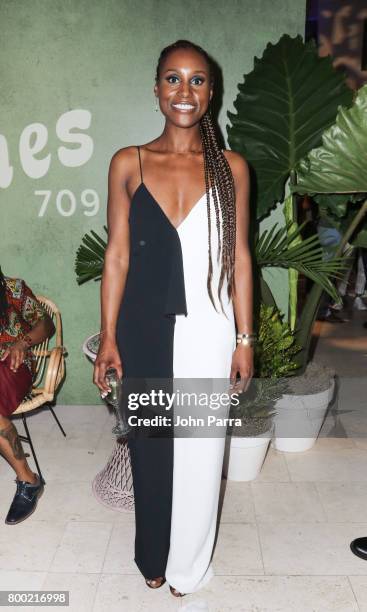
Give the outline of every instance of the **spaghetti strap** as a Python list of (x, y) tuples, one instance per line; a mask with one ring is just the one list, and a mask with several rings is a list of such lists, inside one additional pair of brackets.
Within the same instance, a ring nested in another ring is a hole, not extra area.
[(144, 182), (143, 179), (142, 167), (141, 160), (140, 150), (140, 146), (138, 145), (137, 147), (139, 159), (139, 163), (140, 171), (141, 180), (142, 184)]

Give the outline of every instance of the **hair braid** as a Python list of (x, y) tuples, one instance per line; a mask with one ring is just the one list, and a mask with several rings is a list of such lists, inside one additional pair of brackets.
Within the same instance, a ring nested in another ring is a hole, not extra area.
[[(235, 247), (236, 239), (236, 220), (235, 189), (233, 177), (229, 164), (221, 149), (217, 139), (209, 108), (201, 119), (199, 127), (203, 150), (208, 222), (208, 251), (209, 259), (207, 283), (208, 294), (213, 305), (216, 310), (211, 287), (213, 270), (211, 248), (211, 220), (210, 189), (212, 193), (215, 211), (218, 240), (217, 262), (219, 263), (221, 253), (221, 270), (218, 288), (218, 297), (224, 314), (221, 293), (225, 277), (227, 277), (227, 292), (229, 300), (233, 295), (234, 284)], [(182, 48), (192, 48), (204, 57), (209, 67), (211, 82), (214, 84), (213, 63), (207, 52), (200, 46), (187, 40), (179, 40), (161, 50), (156, 71), (156, 82), (158, 82), (162, 63), (171, 51)], [(222, 221), (222, 241), (221, 236), (220, 217)]]

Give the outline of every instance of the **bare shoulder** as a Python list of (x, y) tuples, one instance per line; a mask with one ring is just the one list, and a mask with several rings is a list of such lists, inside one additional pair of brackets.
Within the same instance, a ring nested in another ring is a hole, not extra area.
[(134, 161), (136, 164), (137, 156), (138, 156), (137, 147), (134, 145), (130, 146), (124, 147), (116, 151), (113, 155), (110, 163), (115, 167), (119, 167), (129, 165)]
[(116, 151), (113, 155), (110, 162), (109, 172), (111, 177), (116, 179), (126, 185), (130, 178), (136, 174), (136, 170), (138, 166), (138, 154), (136, 146), (127, 146)]
[(234, 151), (228, 149), (224, 149), (223, 152), (231, 168), (234, 179), (243, 180), (247, 180), (249, 176), (249, 171), (248, 164), (245, 158), (240, 154)]

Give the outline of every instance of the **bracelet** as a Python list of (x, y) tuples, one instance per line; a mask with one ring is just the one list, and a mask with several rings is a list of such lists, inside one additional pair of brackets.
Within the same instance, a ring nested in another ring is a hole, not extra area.
[(237, 345), (242, 344), (246, 346), (251, 346), (256, 343), (257, 339), (257, 335), (253, 333), (247, 334), (249, 333), (240, 334), (242, 333), (237, 333), (236, 337), (236, 341)]

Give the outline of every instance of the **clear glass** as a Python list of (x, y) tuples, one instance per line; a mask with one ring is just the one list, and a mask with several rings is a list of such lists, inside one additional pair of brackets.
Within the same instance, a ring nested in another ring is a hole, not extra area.
[(122, 382), (118, 377), (116, 369), (111, 368), (107, 370), (105, 378), (107, 384), (110, 388), (110, 391), (106, 397), (106, 402), (111, 405), (114, 409), (116, 417), (116, 423), (111, 432), (118, 437), (125, 437), (131, 429), (127, 421), (122, 401), (123, 395), (123, 387)]

